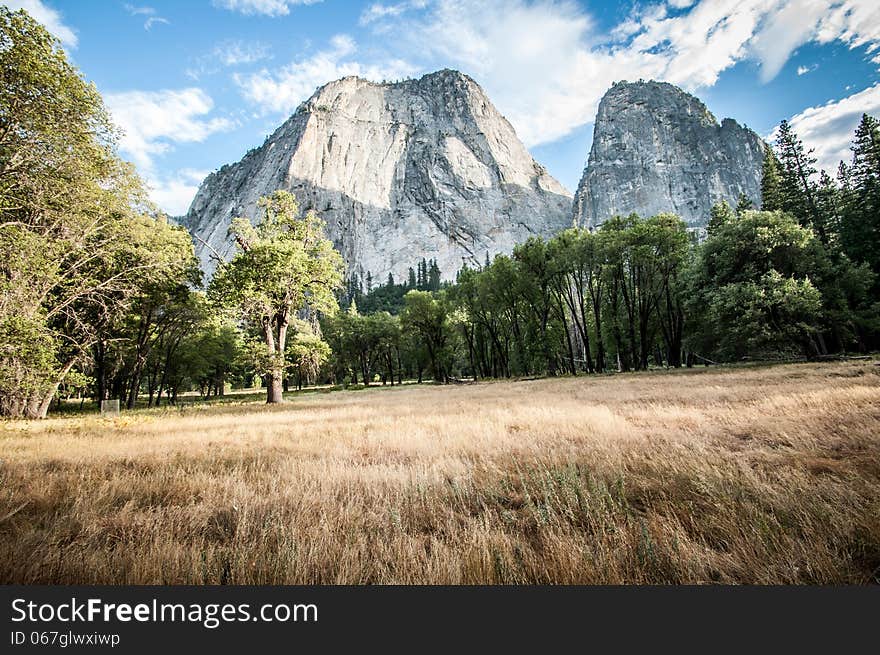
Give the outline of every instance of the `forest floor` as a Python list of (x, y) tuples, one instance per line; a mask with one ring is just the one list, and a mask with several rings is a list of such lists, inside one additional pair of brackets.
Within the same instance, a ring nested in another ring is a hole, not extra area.
[(880, 364), (870, 360), (760, 367), (740, 367), (441, 386), (410, 386), (299, 395), (279, 407), (247, 402), (140, 411), (113, 418), (79, 416), (0, 424), (0, 583), (302, 584), (325, 583), (875, 583), (880, 582)]

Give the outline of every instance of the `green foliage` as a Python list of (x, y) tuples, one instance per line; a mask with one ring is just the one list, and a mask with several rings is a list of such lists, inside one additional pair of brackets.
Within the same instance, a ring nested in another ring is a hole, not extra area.
[(24, 11), (12, 12), (0, 6), (0, 193), (0, 321), (8, 340), (0, 367), (6, 376), (1, 384), (17, 391), (3, 395), (0, 412), (6, 415), (44, 417), (56, 390), (75, 366), (87, 366), (91, 348), (146, 294), (152, 281), (160, 285), (173, 278), (177, 284), (193, 280), (194, 268), (191, 242), (185, 232), (153, 217), (141, 183), (130, 165), (119, 160), (114, 147), (115, 134), (97, 91), (69, 63), (57, 41)]
[(377, 286), (369, 285), (368, 292), (364, 293), (357, 274), (351, 274), (346, 282), (344, 291), (339, 298), (339, 302), (343, 307), (355, 302), (361, 311), (368, 314), (385, 311), (395, 316), (402, 311), (404, 304), (404, 297), (408, 291), (413, 289), (433, 291), (442, 289), (441, 272), (435, 260), (429, 263), (423, 259), (419, 266), (419, 275), (413, 268), (409, 269), (406, 283), (395, 283), (393, 275), (390, 271), (385, 285)]
[(406, 293), (404, 309), (400, 318), (402, 328), (416, 337), (426, 347), (433, 379), (439, 382), (446, 382), (451, 375), (452, 353), (449, 348), (450, 336), (450, 328), (447, 318), (448, 309), (443, 292), (438, 293), (436, 298), (432, 293), (425, 291), (413, 290)]
[(788, 122), (783, 119), (778, 129), (776, 142), (779, 178), (779, 209), (792, 215), (804, 226), (813, 227), (823, 244), (829, 245), (829, 232), (826, 216), (821, 215), (817, 197), (818, 189), (814, 178), (817, 172), (815, 168), (816, 160), (812, 149), (807, 150)]
[(819, 330), (822, 296), (810, 277), (827, 265), (824, 250), (812, 231), (799, 225), (793, 218), (780, 212), (748, 212), (718, 226), (699, 250), (692, 271), (687, 303), (693, 326), (688, 341), (698, 352), (729, 360), (743, 357), (788, 354), (818, 354), (819, 350), (814, 338)]
[(331, 347), (320, 336), (316, 335), (307, 323), (301, 321), (302, 325), (297, 330), (291, 342), (288, 346), (286, 355), (292, 372), (296, 375), (300, 389), (303, 383), (313, 383), (316, 379), (322, 366), (328, 361), (331, 355)]
[(782, 209), (782, 200), (780, 187), (779, 162), (774, 151), (766, 142), (764, 145), (764, 155), (762, 167), (761, 200), (761, 208), (765, 211), (776, 211)]
[(711, 209), (710, 218), (707, 224), (707, 235), (714, 235), (723, 225), (733, 220), (736, 215), (727, 202), (723, 200), (714, 205)]
[[(255, 373), (266, 377), (268, 402), (281, 401), (281, 388), (294, 378), (298, 385), (327, 380), (337, 383), (400, 383), (404, 377), (446, 382), (459, 376), (492, 377), (636, 370), (688, 363), (693, 354), (727, 360), (744, 357), (813, 356), (851, 349), (866, 350), (880, 345), (880, 124), (865, 114), (854, 136), (852, 161), (840, 165), (836, 180), (815, 170), (816, 160), (785, 121), (780, 126), (775, 148), (764, 152), (761, 212), (742, 195), (734, 211), (725, 201), (712, 208), (704, 244), (693, 245), (684, 224), (675, 215), (609, 217), (596, 232), (572, 228), (548, 240), (533, 238), (477, 267), (459, 270), (455, 284), (444, 283), (436, 260), (422, 258), (399, 285), (390, 274), (384, 284), (374, 283), (371, 273), (350, 275), (341, 294), (343, 265), (315, 213), (300, 214), (295, 197), (281, 190), (261, 200), (259, 221), (236, 218), (229, 227), (238, 249), (231, 261), (219, 267), (204, 297), (189, 235), (154, 211), (134, 170), (116, 155), (114, 130), (98, 94), (68, 62), (57, 41), (24, 12), (0, 11), (0, 414), (43, 417), (57, 392), (88, 391), (98, 400), (115, 396), (133, 408), (145, 392), (149, 405), (175, 401), (180, 391), (198, 389), (204, 396), (221, 395), (229, 382), (249, 385)], [(339, 296), (346, 311), (336, 312)]]
[(267, 376), (267, 402), (281, 402), (281, 388), (286, 366), (285, 357), (288, 327), (296, 312), (307, 310), (313, 312), (333, 313), (338, 308), (334, 291), (342, 285), (343, 261), (324, 234), (324, 224), (313, 211), (300, 216), (295, 197), (286, 191), (276, 191), (272, 196), (261, 198), (259, 205), (264, 214), (256, 226), (243, 218), (234, 219), (229, 229), (237, 244), (238, 251), (231, 261), (220, 266), (210, 285), (209, 295), (217, 304), (235, 309), (243, 322), (261, 333), (265, 349), (263, 355), (258, 359), (259, 371)]
[(840, 240), (843, 251), (854, 261), (867, 264), (876, 275), (880, 276), (880, 124), (876, 118), (867, 115), (863, 115), (855, 134), (852, 150), (853, 156), (849, 168), (842, 162), (838, 179), (840, 186)]

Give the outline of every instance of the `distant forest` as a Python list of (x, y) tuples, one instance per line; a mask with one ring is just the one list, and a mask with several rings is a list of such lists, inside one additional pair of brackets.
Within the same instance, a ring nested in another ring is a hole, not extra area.
[(676, 215), (610, 217), (595, 231), (571, 228), (548, 240), (536, 238), (457, 273), (455, 283), (445, 283), (435, 261), (414, 262), (405, 281), (346, 278), (341, 258), (326, 238), (319, 215), (299, 212), (295, 197), (282, 191), (262, 200), (258, 224), (237, 218), (230, 229), (238, 250), (204, 285), (189, 235), (150, 204), (142, 182), (116, 152), (117, 135), (96, 89), (69, 63), (58, 42), (24, 12), (0, 8), (0, 42), (4, 52), (0, 128), (0, 415), (42, 418), (63, 399), (78, 398), (83, 403), (115, 398), (128, 408), (176, 403), (182, 392), (197, 390), (204, 398), (222, 395), (231, 387), (265, 386), (268, 402), (281, 402), (284, 389), (314, 384), (359, 385), (543, 375), (580, 375), (747, 360), (814, 358), (878, 349), (880, 326), (880, 123), (864, 114), (854, 135), (851, 161), (841, 163), (835, 178), (815, 169), (816, 159), (784, 120), (774, 147), (765, 150), (760, 208), (742, 198), (733, 208), (723, 201), (713, 208), (704, 238), (697, 240)]

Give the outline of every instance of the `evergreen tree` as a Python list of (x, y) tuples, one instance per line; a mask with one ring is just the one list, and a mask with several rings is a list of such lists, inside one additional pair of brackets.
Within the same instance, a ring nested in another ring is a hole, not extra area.
[(373, 285), (372, 282), (372, 275), (370, 271), (368, 271), (366, 277), (366, 293), (369, 294), (372, 292)]
[(762, 209), (765, 211), (775, 211), (782, 209), (782, 204), (780, 187), (779, 162), (772, 148), (768, 145), (764, 143), (764, 158), (762, 168), (761, 197)]
[(733, 211), (726, 200), (722, 200), (711, 207), (710, 218), (707, 225), (707, 234), (710, 236), (714, 235), (723, 225), (733, 220), (735, 216)]
[(737, 216), (742, 216), (745, 211), (754, 210), (754, 204), (744, 193), (740, 193), (738, 199), (736, 207), (735, 212)]
[(407, 288), (414, 289), (417, 285), (417, 281), (416, 274), (413, 268), (409, 266), (408, 275)]
[(841, 244), (844, 251), (854, 261), (867, 263), (875, 273), (880, 274), (880, 126), (875, 118), (864, 114), (854, 135), (852, 164), (848, 167), (841, 162), (838, 174), (842, 206), (840, 220)]
[(417, 288), (420, 290), (425, 290), (428, 285), (427, 264), (424, 256), (421, 261), (418, 265), (418, 269)]
[(780, 163), (780, 189), (781, 209), (792, 214), (803, 226), (813, 226), (823, 244), (828, 245), (829, 239), (825, 219), (819, 211), (817, 199), (817, 187), (813, 178), (817, 172), (814, 166), (817, 160), (812, 154), (813, 150), (807, 150), (787, 121), (783, 120), (780, 124), (777, 139), (778, 158)]
[(853, 153), (852, 170), (852, 176), (853, 184), (858, 188), (868, 190), (880, 183), (880, 122), (875, 118), (864, 113), (855, 132), (852, 148)]
[(842, 195), (837, 185), (834, 180), (826, 171), (822, 170), (820, 176), (817, 192), (817, 203), (819, 211), (823, 218), (824, 223), (829, 233), (829, 239), (838, 235), (840, 230), (841, 214), (842, 209), (841, 205)]
[(427, 286), (430, 291), (437, 291), (440, 289), (441, 273), (439, 268), (435, 259), (431, 259), (430, 266), (428, 273), (428, 282)]
[(395, 283), (392, 272), (389, 272), (388, 275), (386, 286), (390, 288), (394, 287)]

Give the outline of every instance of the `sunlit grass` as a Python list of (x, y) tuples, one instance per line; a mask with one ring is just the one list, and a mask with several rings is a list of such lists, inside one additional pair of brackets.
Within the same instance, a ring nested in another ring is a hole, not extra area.
[(880, 365), (854, 362), (556, 379), (442, 387), (430, 386), (299, 395), (283, 406), (268, 407), (256, 401), (135, 412), (113, 419), (88, 416), (0, 424), (0, 582), (40, 583), (663, 583), (716, 582), (785, 583), (877, 582), (880, 575)]

